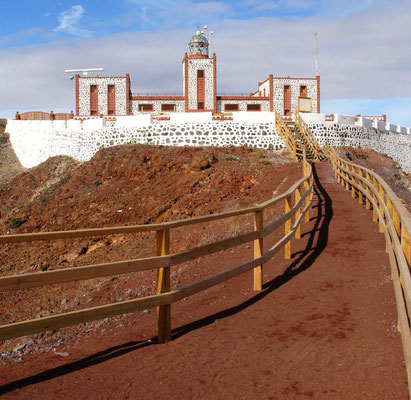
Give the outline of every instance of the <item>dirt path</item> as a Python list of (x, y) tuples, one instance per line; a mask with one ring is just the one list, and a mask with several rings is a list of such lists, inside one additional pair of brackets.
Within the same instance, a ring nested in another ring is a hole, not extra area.
[[(407, 383), (399, 333), (396, 328), (396, 312), (388, 259), (385, 253), (385, 242), (370, 214), (336, 183), (329, 164), (316, 165), (315, 203), (310, 222), (303, 225), (303, 239), (293, 241), (292, 260), (283, 260), (282, 253), (264, 267), (265, 289), (259, 293), (252, 292), (252, 276), (248, 274), (173, 305), (173, 341), (164, 345), (156, 345), (154, 337), (154, 313), (141, 324), (113, 331), (111, 336), (93, 336), (74, 347), (66, 347), (64, 356), (51, 353), (29, 355), (21, 361), (0, 366), (0, 392), (6, 398), (35, 399), (95, 398), (102, 399), (303, 399), (408, 399)], [(242, 259), (245, 251), (241, 249), (233, 253), (214, 255), (198, 266), (212, 272), (212, 264), (220, 270)], [(266, 245), (278, 239), (275, 235)]]

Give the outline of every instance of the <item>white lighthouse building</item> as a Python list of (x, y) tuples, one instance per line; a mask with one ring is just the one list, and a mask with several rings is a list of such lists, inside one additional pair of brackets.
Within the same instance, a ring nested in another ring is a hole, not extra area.
[(209, 55), (209, 43), (205, 35), (198, 30), (188, 43), (188, 52), (184, 55), (182, 65), (182, 95), (168, 95), (132, 94), (130, 88), (130, 74), (120, 77), (92, 77), (75, 75), (76, 89), (76, 117), (137, 115), (143, 113), (158, 115), (172, 113), (210, 112), (217, 114), (244, 112), (272, 112), (276, 110), (280, 115), (291, 116), (295, 111), (316, 113), (320, 113), (320, 77), (295, 78), (289, 77), (276, 77), (269, 75), (267, 79), (258, 83), (258, 89), (248, 95), (219, 95), (217, 91), (217, 63), (216, 54)]

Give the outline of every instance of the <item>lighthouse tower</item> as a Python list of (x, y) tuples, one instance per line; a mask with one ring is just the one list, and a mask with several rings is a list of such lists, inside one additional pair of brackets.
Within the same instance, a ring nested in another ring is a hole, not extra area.
[(206, 111), (217, 112), (216, 70), (216, 57), (214, 53), (212, 57), (209, 56), (209, 43), (206, 37), (198, 30), (188, 44), (188, 54), (186, 53), (183, 60), (183, 95), (185, 98), (185, 112), (202, 112)]

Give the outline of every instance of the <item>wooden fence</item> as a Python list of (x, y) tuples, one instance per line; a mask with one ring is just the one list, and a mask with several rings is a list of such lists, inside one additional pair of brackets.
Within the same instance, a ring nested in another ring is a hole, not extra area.
[(396, 195), (384, 180), (376, 173), (366, 168), (344, 160), (337, 156), (334, 149), (330, 149), (329, 154), (336, 178), (347, 190), (351, 190), (353, 199), (358, 197), (359, 203), (365, 205), (366, 209), (372, 211), (374, 221), (379, 223), (379, 231), (384, 234), (386, 241), (386, 250), (389, 257), (395, 294), (398, 317), (398, 326), (401, 336), (407, 372), (410, 394), (411, 398), (411, 341), (410, 324), (411, 302), (411, 278), (410, 274), (411, 258), (411, 218), (410, 214)]
[[(157, 307), (158, 337), (159, 342), (165, 342), (171, 339), (171, 304), (233, 278), (254, 268), (254, 290), (261, 290), (263, 283), (262, 266), (274, 256), (280, 249), (285, 248), (285, 258), (291, 258), (291, 238), (300, 238), (300, 226), (303, 220), (309, 221), (309, 211), (312, 201), (313, 179), (311, 165), (303, 158), (303, 178), (296, 182), (284, 193), (259, 205), (229, 212), (158, 224), (129, 226), (68, 231), (5, 235), (0, 236), (0, 244), (97, 236), (156, 231), (156, 256), (152, 257), (40, 272), (0, 277), (0, 292), (13, 291), (47, 285), (155, 269), (157, 270), (157, 295), (150, 296), (29, 320), (0, 326), (0, 340), (4, 340), (56, 329), (90, 321)], [(246, 214), (254, 214), (254, 231), (179, 252), (170, 255), (170, 233), (173, 228), (225, 219)], [(170, 290), (170, 267), (252, 241), (254, 242), (254, 258), (242, 264), (174, 290)], [(285, 202), (283, 215), (264, 226), (264, 210), (283, 201)], [(263, 238), (284, 224), (285, 234), (274, 246), (263, 252)]]
[(320, 149), (318, 142), (301, 116), (297, 111), (294, 116), (294, 123), (296, 131), (305, 147), (308, 154), (310, 154), (312, 160), (321, 161), (325, 160), (327, 157), (323, 153), (322, 149)]
[(38, 111), (31, 111), (27, 112), (21, 113), (16, 112), (16, 120), (67, 120), (75, 118), (73, 112), (69, 113), (54, 113), (52, 110), (50, 113)]
[[(276, 110), (274, 110), (275, 122), (276, 131), (278, 132), (291, 155), (292, 155), (294, 162), (296, 162), (303, 157), (303, 149), (297, 140), (295, 136), (288, 126), (284, 121), (283, 117), (280, 116)], [(292, 116), (291, 118), (290, 122), (292, 122)]]

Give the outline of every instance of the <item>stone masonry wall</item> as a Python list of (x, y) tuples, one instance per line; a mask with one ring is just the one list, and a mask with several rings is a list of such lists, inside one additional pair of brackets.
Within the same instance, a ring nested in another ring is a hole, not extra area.
[(411, 173), (411, 135), (405, 134), (385, 132), (379, 131), (373, 128), (358, 127), (354, 126), (338, 124), (307, 124), (321, 146), (333, 146), (337, 147), (344, 146), (348, 146), (373, 150), (388, 156), (400, 165), (404, 172)]
[[(53, 156), (60, 155), (67, 155), (82, 161), (88, 160), (102, 147), (111, 146), (128, 143), (138, 143), (158, 145), (183, 146), (247, 146), (274, 150), (284, 148), (282, 140), (276, 130), (273, 122), (260, 123), (256, 122), (251, 123), (227, 122), (193, 122), (175, 123), (165, 122), (140, 126), (117, 126), (114, 122), (105, 127), (85, 129), (80, 125), (75, 129), (64, 128), (58, 121), (22, 121), (8, 120), (7, 131), (16, 154), (23, 166), (28, 168), (37, 165)], [(343, 146), (348, 146), (371, 149), (388, 156), (398, 163), (406, 173), (411, 173), (411, 135), (407, 134), (380, 132), (375, 129), (338, 124), (308, 124), (320, 145)]]

